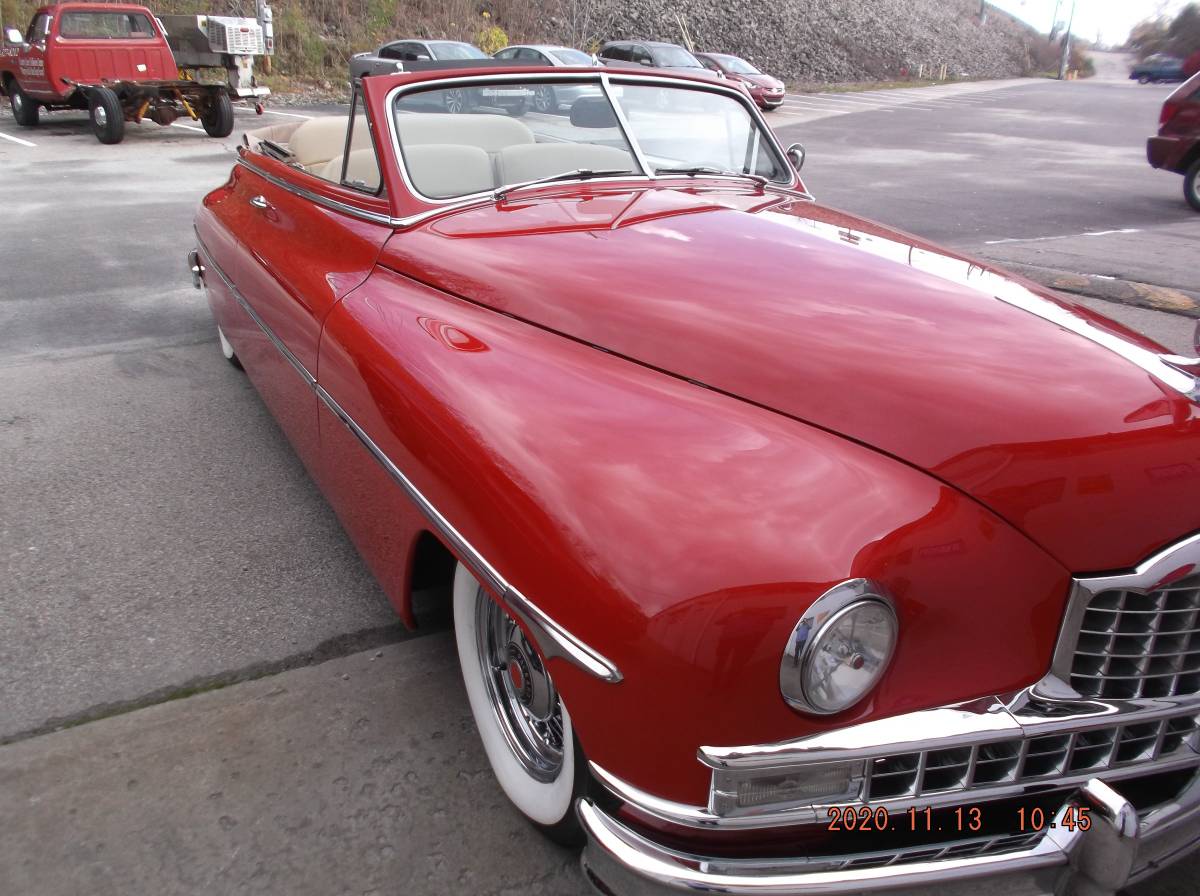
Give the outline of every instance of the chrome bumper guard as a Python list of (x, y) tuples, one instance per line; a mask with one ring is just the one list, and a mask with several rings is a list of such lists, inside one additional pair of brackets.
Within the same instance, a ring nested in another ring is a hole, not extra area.
[[(814, 871), (812, 859), (719, 859), (690, 855), (655, 844), (583, 798), (576, 807), (588, 840), (580, 861), (586, 878), (602, 896), (659, 896), (695, 892), (760, 896), (820, 896), (885, 891), (890, 895), (978, 896), (982, 893), (1009, 896), (1108, 896), (1182, 857), (1200, 843), (1200, 779), (1195, 780), (1176, 800), (1153, 810), (1140, 819), (1132, 805), (1108, 785), (1094, 778), (1072, 794), (1042, 837), (1028, 848), (999, 854), (948, 858), (835, 871)], [(1067, 822), (1086, 806), (1091, 823), (1087, 830)]]

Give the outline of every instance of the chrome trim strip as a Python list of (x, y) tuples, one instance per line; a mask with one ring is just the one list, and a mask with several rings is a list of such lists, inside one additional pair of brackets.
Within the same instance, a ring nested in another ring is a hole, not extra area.
[(566, 659), (602, 680), (614, 683), (622, 681), (622, 675), (614, 664), (563, 628), (505, 579), (429, 501), (366, 433), (321, 386), (316, 385), (316, 394), (359, 440), (406, 493), (418, 508), (467, 561), (473, 572), (483, 577), (502, 602), (519, 615), (533, 633), (543, 654), (548, 658), (559, 657)]
[(274, 346), (304, 380), (310, 388), (316, 388), (316, 379), (277, 336), (253, 308), (213, 257), (197, 233), (196, 237), (199, 248), (208, 263), (206, 267), (216, 272), (235, 300), (250, 317)]
[(633, 136), (631, 127), (623, 109), (617, 101), (612, 89), (611, 81), (607, 72), (600, 74), (601, 88), (605, 97), (609, 102), (613, 110), (620, 129), (627, 142), (632, 150), (638, 165), (643, 174), (648, 178), (653, 177), (654, 173), (640, 145)]
[(472, 570), (529, 628), (544, 656), (563, 658), (604, 681), (615, 683), (622, 681), (622, 675), (613, 663), (562, 627), (504, 578), (483, 556), (436, 508), (370, 437), (320, 384), (261, 318), (211, 255), (197, 233), (197, 243), (212, 270), (216, 271), (237, 302), (325, 405), (357, 438), (439, 532), (464, 559)]
[(264, 171), (243, 156), (239, 156), (236, 163), (245, 167), (274, 185), (321, 206), (368, 222), (391, 227), (403, 226), (398, 221), (404, 220), (369, 211), (320, 195), (294, 183)]

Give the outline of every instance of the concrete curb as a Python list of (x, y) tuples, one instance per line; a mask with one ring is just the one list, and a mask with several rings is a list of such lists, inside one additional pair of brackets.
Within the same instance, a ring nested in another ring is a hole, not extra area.
[(1044, 286), (1063, 292), (1200, 319), (1200, 293), (1133, 281), (1094, 275), (1077, 273), (1011, 262), (1001, 262), (1003, 266)]

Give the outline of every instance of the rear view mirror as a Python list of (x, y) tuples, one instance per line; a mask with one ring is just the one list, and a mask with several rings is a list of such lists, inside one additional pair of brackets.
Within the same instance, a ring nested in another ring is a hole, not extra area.
[(802, 144), (794, 143), (787, 148), (786, 155), (789, 162), (798, 174), (803, 167), (806, 157), (806, 152)]
[(573, 126), (584, 128), (610, 128), (618, 126), (614, 111), (605, 97), (581, 97), (572, 104), (570, 111), (570, 121)]
[(17, 28), (9, 27), (4, 31), (6, 42), (14, 44), (23, 44), (24, 42), (22, 34)]

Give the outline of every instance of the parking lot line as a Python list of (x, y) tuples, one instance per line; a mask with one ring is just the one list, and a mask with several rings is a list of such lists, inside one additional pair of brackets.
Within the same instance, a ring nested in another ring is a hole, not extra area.
[(172, 125), (178, 127), (200, 132), (203, 132), (203, 128), (197, 127), (190, 125), (185, 124), (178, 122), (173, 122)]
[(13, 136), (0, 132), (0, 138), (2, 138), (27, 147), (36, 147), (35, 143)]

